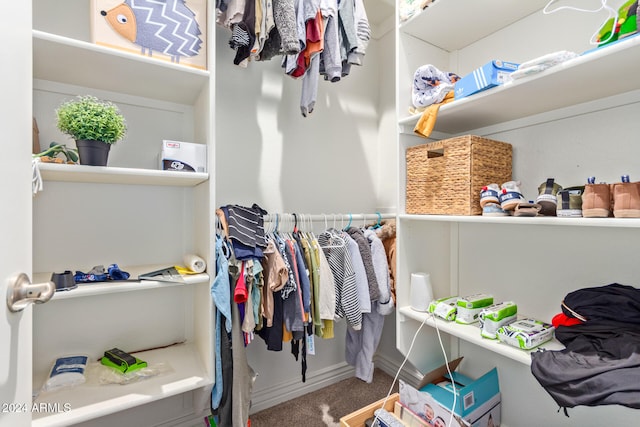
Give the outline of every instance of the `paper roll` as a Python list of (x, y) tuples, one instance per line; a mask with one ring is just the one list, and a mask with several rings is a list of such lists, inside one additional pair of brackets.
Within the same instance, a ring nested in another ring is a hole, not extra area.
[(203, 273), (206, 269), (206, 262), (200, 257), (194, 254), (187, 254), (183, 256), (183, 261), (186, 267), (193, 271), (197, 273)]

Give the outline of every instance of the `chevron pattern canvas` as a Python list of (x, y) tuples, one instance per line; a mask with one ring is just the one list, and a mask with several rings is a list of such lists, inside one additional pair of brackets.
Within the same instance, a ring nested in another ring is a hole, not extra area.
[(91, 36), (94, 43), (182, 65), (203, 69), (207, 69), (206, 16), (206, 0), (91, 0)]

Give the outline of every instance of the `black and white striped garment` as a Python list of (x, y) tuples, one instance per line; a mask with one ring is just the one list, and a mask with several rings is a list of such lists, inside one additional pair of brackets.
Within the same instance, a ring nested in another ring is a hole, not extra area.
[(228, 212), (228, 220), (229, 237), (245, 245), (253, 248), (257, 246), (262, 248), (266, 248), (267, 242), (264, 231), (264, 225), (263, 212), (255, 203), (252, 208), (236, 205), (229, 205), (226, 207)]
[(250, 42), (250, 35), (241, 25), (235, 24), (237, 25), (233, 25), (231, 39), (229, 40), (229, 44), (232, 49), (236, 49), (242, 46), (248, 46)]
[(335, 292), (336, 296), (335, 313), (337, 317), (341, 318), (346, 317), (347, 324), (356, 330), (361, 329), (362, 323), (362, 313), (358, 296), (355, 273), (348, 250), (343, 239), (337, 235), (338, 231), (334, 229), (330, 229), (318, 235), (318, 242), (324, 253), (334, 277)]

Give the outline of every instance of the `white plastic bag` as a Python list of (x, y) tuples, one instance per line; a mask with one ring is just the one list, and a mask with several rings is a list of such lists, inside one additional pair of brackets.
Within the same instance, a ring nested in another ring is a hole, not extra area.
[(73, 355), (61, 357), (55, 360), (47, 380), (42, 387), (42, 391), (52, 391), (67, 387), (76, 386), (86, 381), (85, 372), (89, 358), (87, 355)]

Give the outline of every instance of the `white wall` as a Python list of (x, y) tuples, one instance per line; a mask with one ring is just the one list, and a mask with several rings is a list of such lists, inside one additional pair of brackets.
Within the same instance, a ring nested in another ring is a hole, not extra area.
[(234, 52), (228, 47), (229, 31), (218, 28), (216, 80), (217, 101), (216, 132), (216, 185), (219, 204), (249, 204), (256, 202), (269, 211), (318, 213), (325, 212), (373, 212), (376, 205), (376, 178), (378, 111), (378, 67), (374, 60), (377, 56), (375, 43), (370, 44), (363, 67), (352, 66), (351, 74), (337, 83), (320, 81), (315, 111), (305, 119), (299, 111), (301, 82), (283, 74), (278, 57), (266, 62), (250, 63), (246, 70), (233, 65)]
[[(606, 10), (595, 13), (589, 13), (563, 9), (551, 14), (544, 14), (540, 11), (529, 16), (502, 30), (488, 36), (461, 50), (457, 58), (458, 62), (452, 60), (451, 69), (463, 76), (483, 64), (493, 59), (498, 59), (520, 63), (556, 51), (564, 50), (581, 53), (597, 46), (590, 44), (591, 38), (599, 29), (609, 15)], [(559, 5), (571, 4), (589, 9), (595, 9), (599, 8), (600, 1), (589, 0), (588, 2), (560, 2), (550, 8), (552, 10)], [(625, 0), (612, 0), (607, 3), (616, 10)]]

